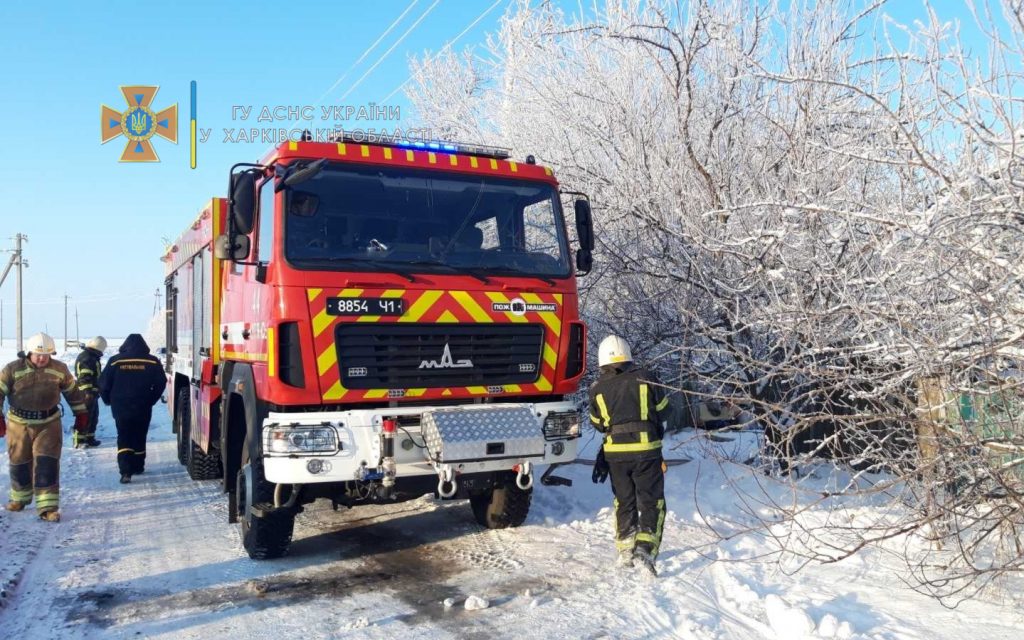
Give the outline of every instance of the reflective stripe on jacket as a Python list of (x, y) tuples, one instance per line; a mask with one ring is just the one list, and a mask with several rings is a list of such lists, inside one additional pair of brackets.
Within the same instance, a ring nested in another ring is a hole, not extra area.
[(87, 347), (79, 355), (76, 360), (75, 367), (75, 375), (77, 379), (79, 389), (96, 393), (96, 386), (101, 373), (101, 366), (100, 362), (102, 353)]
[(660, 451), (664, 428), (662, 423), (669, 418), (669, 400), (667, 394), (650, 372), (632, 363), (625, 364), (605, 370), (590, 389), (590, 418), (594, 427), (605, 435), (603, 447), (606, 455), (611, 456), (634, 454), (644, 456)]

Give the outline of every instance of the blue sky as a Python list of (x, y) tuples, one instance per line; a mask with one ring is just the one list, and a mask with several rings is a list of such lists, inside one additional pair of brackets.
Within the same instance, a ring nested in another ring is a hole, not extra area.
[[(155, 290), (163, 284), (163, 265), (159, 260), (165, 238), (174, 239), (210, 197), (224, 194), (230, 164), (256, 160), (269, 145), (224, 142), (224, 129), (272, 124), (253, 122), (262, 107), (312, 105), (402, 13), (411, 7), (402, 20), (322, 103), (356, 107), (380, 103), (409, 76), (408, 57), (441, 47), (487, 10), (493, 0), (386, 0), (374, 3), (297, 1), (286, 3), (254, 0), (236, 5), (223, 2), (141, 2), (135, 0), (88, 4), (83, 2), (5, 3), (0, 7), (0, 58), (6, 61), (0, 80), (0, 120), (7, 125), (6, 153), (0, 156), (0, 248), (7, 249), (15, 232), (26, 233), (25, 336), (46, 327), (57, 338), (63, 335), (63, 294), (70, 294), (72, 312), (77, 306), (82, 338), (99, 332), (113, 337), (144, 330), (153, 309)], [(159, 85), (153, 106), (158, 110), (177, 102), (179, 112), (178, 145), (154, 137), (159, 163), (119, 163), (124, 138), (100, 145), (100, 104), (124, 110), (119, 85)], [(189, 82), (198, 82), (198, 127), (212, 129), (209, 141), (199, 146), (197, 170), (189, 169)], [(479, 44), (496, 26), (509, 0), (504, 0), (458, 41), (457, 48)], [(14, 274), (1, 288), (4, 338), (14, 334)], [(400, 108), (401, 121), (349, 123), (363, 127), (407, 127), (414, 117), (401, 92), (385, 104)], [(940, 14), (969, 19), (961, 1), (934, 2)], [(351, 87), (419, 18), (423, 19), (358, 86)], [(910, 19), (920, 4), (901, 0), (892, 5), (899, 19)], [(232, 120), (232, 106), (253, 106), (249, 121)], [(285, 122), (284, 126), (325, 126), (318, 111), (313, 123)]]

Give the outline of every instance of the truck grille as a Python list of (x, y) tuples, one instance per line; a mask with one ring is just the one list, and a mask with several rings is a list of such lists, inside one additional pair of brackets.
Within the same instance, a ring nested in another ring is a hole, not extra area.
[(394, 389), (525, 384), (536, 381), (539, 376), (544, 339), (544, 328), (539, 324), (498, 325), (420, 324), (403, 325), (381, 324), (343, 324), (336, 325), (335, 337), (342, 384), (347, 389)]

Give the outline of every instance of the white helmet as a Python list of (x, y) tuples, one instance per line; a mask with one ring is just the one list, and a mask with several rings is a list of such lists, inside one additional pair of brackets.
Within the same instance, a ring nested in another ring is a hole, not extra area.
[(107, 346), (107, 342), (104, 337), (100, 336), (96, 336), (88, 340), (85, 344), (86, 347), (102, 352), (106, 350)]
[(48, 335), (44, 333), (38, 333), (29, 337), (25, 344), (25, 353), (30, 354), (56, 355), (56, 352), (54, 340)]
[(632, 356), (630, 347), (624, 338), (616, 335), (610, 335), (603, 339), (599, 346), (598, 355), (598, 362), (599, 366), (603, 366), (632, 361)]

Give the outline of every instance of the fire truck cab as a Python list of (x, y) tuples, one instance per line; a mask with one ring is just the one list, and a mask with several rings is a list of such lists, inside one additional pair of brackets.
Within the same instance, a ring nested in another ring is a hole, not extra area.
[(431, 492), (442, 498), (469, 498), (476, 520), (490, 528), (518, 526), (527, 518), (536, 467), (573, 461), (580, 430), (576, 405), (565, 398), (576, 390), (585, 367), (586, 330), (579, 319), (576, 272), (590, 271), (593, 235), (589, 203), (584, 197), (575, 200), (575, 256), (564, 217), (558, 184), (548, 167), (512, 161), (503, 150), (445, 143), (368, 142), (344, 138), (329, 142), (285, 142), (258, 163), (233, 166), (228, 199), (214, 198), (167, 253), (167, 361), (170, 405), (180, 460), (194, 479), (223, 478), (231, 521), (240, 523), (244, 546), (253, 559), (273, 558), (286, 553), (301, 506), (322, 497), (344, 506), (409, 500)]

